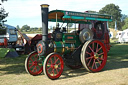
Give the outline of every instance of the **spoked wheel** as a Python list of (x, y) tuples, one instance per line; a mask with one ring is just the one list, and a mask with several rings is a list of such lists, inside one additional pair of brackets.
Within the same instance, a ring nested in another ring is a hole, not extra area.
[(40, 60), (39, 59), (38, 53), (35, 51), (31, 53), (30, 53), (28, 57), (26, 58), (25, 63), (25, 68), (28, 73), (34, 76), (38, 75), (42, 73), (43, 69), (42, 61)]
[(43, 68), (44, 74), (48, 77), (53, 80), (59, 78), (61, 75), (63, 71), (64, 65), (63, 59), (62, 58), (59, 54), (55, 53), (50, 53), (52, 54), (49, 54), (46, 58), (44, 62)]
[(93, 72), (97, 72), (102, 70), (106, 63), (107, 59), (107, 53), (106, 49), (104, 45), (101, 41), (97, 40), (90, 40), (86, 42), (83, 46), (81, 54), (81, 61), (83, 65), (88, 71)]

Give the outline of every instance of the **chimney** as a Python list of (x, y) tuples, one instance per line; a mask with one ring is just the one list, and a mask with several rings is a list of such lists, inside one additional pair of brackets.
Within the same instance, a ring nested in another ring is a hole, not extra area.
[(42, 22), (42, 40), (45, 44), (46, 46), (46, 50), (48, 46), (48, 17), (49, 5), (47, 4), (43, 4), (42, 3), (41, 8)]

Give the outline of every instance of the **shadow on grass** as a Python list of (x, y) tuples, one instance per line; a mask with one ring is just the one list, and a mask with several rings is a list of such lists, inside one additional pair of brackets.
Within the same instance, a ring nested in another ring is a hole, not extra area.
[[(108, 59), (105, 67), (102, 71), (102, 72), (108, 70), (118, 69), (123, 68), (128, 68), (128, 44), (112, 44), (112, 46), (110, 52), (108, 54)], [(23, 56), (22, 54), (20, 57), (14, 58), (0, 58), (0, 73), (1, 71), (0, 75), (11, 74), (27, 74), (27, 71), (26, 73), (24, 65), (25, 61), (26, 55)], [(86, 71), (85, 68), (78, 69), (74, 70), (72, 70), (69, 68), (65, 66), (62, 76), (64, 76), (59, 78), (60, 79), (75, 77), (81, 76), (90, 73)]]
[(120, 69), (121, 68), (128, 68), (128, 44), (112, 44), (112, 46), (110, 52), (108, 53), (108, 57), (106, 65), (104, 70)]
[[(0, 76), (8, 74), (14, 74), (18, 75), (22, 74), (26, 74), (30, 75), (26, 72), (24, 64), (25, 62), (25, 60), (27, 56), (21, 55), (20, 57), (14, 58), (0, 58)], [(85, 69), (85, 68), (78, 69), (74, 70), (71, 69), (66, 66), (65, 65), (64, 70), (62, 75), (63, 77), (58, 78), (61, 79), (67, 78), (80, 76), (84, 75), (88, 73)]]
[(8, 57), (4, 58), (0, 58), (0, 75), (11, 74), (19, 74), (26, 73), (24, 65), (25, 60), (26, 56), (27, 55), (21, 55), (20, 57), (12, 58), (6, 58)]
[[(112, 45), (111, 49), (108, 54), (108, 57), (106, 65), (102, 71), (101, 72), (108, 70), (111, 70), (124, 68), (128, 68), (128, 44), (121, 44), (114, 43), (110, 44)], [(65, 76), (58, 79), (61, 79), (73, 77), (81, 76), (90, 73), (88, 72), (87, 72), (85, 68), (78, 69), (76, 70), (72, 70), (68, 68), (67, 69), (69, 71), (66, 71), (66, 68), (63, 73), (63, 76)]]
[(58, 78), (61, 79), (69, 78), (76, 77), (85, 75), (89, 73), (90, 72), (86, 71), (87, 70), (83, 67), (79, 69), (74, 69), (74, 70), (69, 68), (65, 66), (64, 71), (62, 74), (63, 77)]

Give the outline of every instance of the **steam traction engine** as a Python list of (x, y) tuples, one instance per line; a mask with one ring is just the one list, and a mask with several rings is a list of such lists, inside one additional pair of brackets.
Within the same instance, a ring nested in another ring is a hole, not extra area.
[[(106, 63), (107, 59), (107, 53), (110, 49), (109, 38), (107, 27), (107, 23), (108, 21), (112, 21), (112, 17), (108, 15), (97, 14), (78, 12), (59, 10), (55, 10), (48, 12), (48, 9), (49, 5), (43, 4), (45, 5), (41, 5), (42, 17), (42, 40), (38, 42), (39, 43), (35, 46), (37, 47), (37, 51), (35, 51), (29, 54), (30, 55), (26, 58), (25, 65), (26, 71), (30, 74), (35, 76), (44, 72), (45, 75), (51, 79), (56, 79), (60, 77), (63, 71), (64, 66), (64, 62), (69, 68), (73, 69), (77, 69), (82, 67), (83, 66), (90, 72), (97, 72), (102, 70)], [(48, 34), (48, 21), (57, 22), (67, 23), (67, 28), (60, 26), (62, 27), (57, 26), (51, 34)], [(73, 32), (69, 33), (68, 30), (68, 23), (77, 23), (79, 27), (78, 28), (78, 29)], [(50, 35), (50, 38), (48, 38), (48, 35)]]

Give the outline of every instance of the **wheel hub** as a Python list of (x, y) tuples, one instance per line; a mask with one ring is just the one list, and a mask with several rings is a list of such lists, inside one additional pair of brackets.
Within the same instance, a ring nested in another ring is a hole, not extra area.
[(94, 53), (94, 59), (97, 59), (99, 56), (97, 53)]
[(50, 66), (53, 68), (56, 69), (58, 68), (58, 65), (56, 64), (54, 64)]
[(55, 63), (54, 68), (57, 69), (58, 67), (57, 63), (56, 65)]
[(34, 60), (33, 65), (37, 66), (39, 64), (37, 63), (39, 62), (35, 61)]

